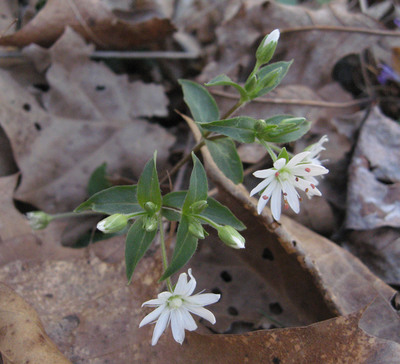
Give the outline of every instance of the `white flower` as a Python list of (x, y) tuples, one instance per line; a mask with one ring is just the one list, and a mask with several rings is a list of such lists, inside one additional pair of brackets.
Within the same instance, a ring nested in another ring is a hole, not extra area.
[(311, 153), (309, 150), (296, 155), (288, 161), (284, 157), (274, 161), (273, 168), (257, 171), (253, 174), (256, 177), (265, 179), (253, 189), (250, 194), (251, 196), (260, 191), (263, 191), (258, 202), (257, 210), (259, 215), (264, 208), (269, 200), (271, 200), (271, 209), (274, 219), (279, 221), (281, 213), (281, 197), (282, 193), (286, 209), (289, 205), (295, 213), (299, 213), (300, 207), (299, 201), (300, 197), (296, 189), (297, 188), (305, 192), (310, 199), (314, 195), (321, 196), (321, 192), (315, 187), (319, 184), (315, 177), (330, 172), (326, 168), (321, 165), (313, 163), (310, 159)]
[(321, 137), (321, 138), (318, 142), (307, 147), (305, 150), (310, 152), (309, 156), (307, 157), (307, 161), (310, 161), (315, 164), (321, 165), (321, 161), (319, 159), (319, 155), (322, 151), (327, 149), (323, 146), (324, 143), (329, 141), (328, 137), (325, 135)]
[(278, 42), (280, 36), (280, 32), (279, 29), (275, 29), (266, 37), (264, 41), (263, 46), (264, 47), (270, 43), (273, 42)]
[(147, 324), (156, 322), (152, 339), (152, 345), (156, 345), (159, 338), (170, 322), (174, 340), (182, 344), (185, 337), (185, 330), (193, 331), (198, 327), (189, 312), (197, 315), (207, 320), (213, 324), (216, 322), (215, 316), (208, 310), (202, 307), (217, 302), (220, 298), (219, 294), (206, 293), (204, 294), (199, 293), (191, 296), (196, 286), (196, 281), (189, 268), (188, 273), (191, 278), (188, 283), (186, 273), (180, 274), (178, 281), (173, 292), (166, 291), (159, 294), (157, 299), (154, 299), (144, 302), (142, 306), (158, 307), (149, 314), (139, 323), (139, 328)]

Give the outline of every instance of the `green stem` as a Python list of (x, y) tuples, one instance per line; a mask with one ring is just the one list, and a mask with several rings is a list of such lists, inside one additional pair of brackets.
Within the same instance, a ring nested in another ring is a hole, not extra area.
[(232, 106), (224, 115), (221, 120), (222, 120), (226, 119), (241, 107), (246, 103), (240, 99), (237, 103)]
[[(159, 218), (159, 223), (160, 237), (160, 241), (162, 252), (162, 256), (163, 262), (164, 272), (167, 270), (168, 266), (168, 262), (166, 249), (164, 235), (164, 231), (162, 221), (162, 216), (160, 213)], [(169, 291), (173, 293), (172, 284), (169, 276), (166, 280), (167, 286)]]
[(204, 221), (216, 229), (217, 229), (222, 226), (209, 219), (208, 218), (201, 215), (196, 214), (191, 216), (195, 217)]
[(262, 144), (267, 150), (270, 156), (274, 163), (277, 159), (277, 156), (273, 150), (272, 146), (268, 143), (263, 140), (261, 140), (259, 139), (260, 144)]
[(48, 214), (50, 215), (52, 220), (59, 219), (67, 218), (72, 217), (76, 217), (84, 215), (98, 215), (102, 213), (91, 211), (86, 211), (84, 212), (79, 212), (81, 213), (73, 212), (69, 212), (53, 214)]

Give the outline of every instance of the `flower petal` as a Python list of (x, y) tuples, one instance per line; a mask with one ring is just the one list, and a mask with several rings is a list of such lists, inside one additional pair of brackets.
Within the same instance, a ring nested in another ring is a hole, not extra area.
[(292, 168), (298, 164), (302, 161), (307, 157), (308, 157), (310, 153), (309, 151), (305, 151), (295, 155), (295, 156), (291, 158), (289, 162), (287, 163), (286, 167), (288, 168)]
[(179, 276), (178, 281), (175, 287), (173, 294), (176, 295), (182, 295), (185, 291), (186, 293), (187, 281), (187, 274), (185, 273), (181, 273)]
[(281, 211), (281, 188), (275, 188), (272, 193), (271, 200), (271, 209), (273, 217), (278, 221), (280, 219)]
[(193, 296), (185, 298), (185, 302), (187, 302), (191, 305), (195, 305), (204, 306), (209, 305), (215, 303), (219, 301), (221, 294), (205, 293), (203, 294), (197, 294)]
[(197, 284), (195, 279), (193, 275), (192, 276), (192, 271), (190, 267), (188, 270), (188, 273), (190, 277), (190, 279), (185, 288), (187, 289), (182, 293), (182, 296), (186, 297), (191, 295), (195, 289), (196, 285)]
[(262, 190), (274, 180), (274, 175), (273, 175), (269, 177), (268, 177), (263, 181), (259, 183), (256, 187), (251, 190), (250, 195), (251, 196), (252, 196), (258, 192)]
[(210, 311), (209, 310), (204, 308), (204, 307), (193, 306), (188, 304), (189, 305), (185, 305), (185, 308), (189, 311), (199, 316), (213, 324), (215, 324), (216, 320), (214, 314)]
[(270, 169), (259, 170), (254, 172), (253, 175), (258, 178), (266, 178), (274, 174), (276, 171), (275, 169), (269, 168)]
[(162, 313), (164, 309), (165, 309), (169, 310), (166, 308), (166, 304), (159, 306), (158, 308), (154, 310), (143, 318), (139, 325), (139, 328), (143, 326), (152, 322), (156, 321), (158, 318)]
[(180, 310), (184, 324), (184, 329), (189, 331), (193, 331), (197, 329), (197, 325), (195, 321), (186, 308), (183, 308)]
[(167, 292), (162, 292), (159, 294), (157, 299), (152, 299), (147, 301), (142, 304), (142, 308), (144, 306), (148, 306), (153, 307), (161, 305), (165, 303), (171, 295), (171, 292), (165, 291)]
[(299, 198), (299, 196), (292, 183), (288, 181), (284, 181), (282, 182), (283, 186), (283, 190), (285, 194), (286, 192), (286, 199), (289, 205), (295, 213), (299, 213), (300, 209)]
[(185, 337), (184, 326), (184, 321), (182, 317), (181, 310), (177, 309), (171, 311), (171, 327), (173, 336), (175, 340), (176, 341), (181, 344), (183, 343)]
[(160, 316), (156, 324), (153, 332), (152, 343), (153, 346), (157, 344), (159, 338), (164, 331), (168, 324), (169, 324), (171, 311), (169, 309), (165, 309)]
[(276, 160), (273, 165), (276, 170), (280, 170), (282, 168), (286, 165), (286, 160), (285, 158), (281, 158), (277, 160)]
[(299, 176), (316, 176), (328, 173), (330, 171), (324, 167), (320, 165), (310, 164), (301, 164), (292, 168), (291, 171), (294, 175)]

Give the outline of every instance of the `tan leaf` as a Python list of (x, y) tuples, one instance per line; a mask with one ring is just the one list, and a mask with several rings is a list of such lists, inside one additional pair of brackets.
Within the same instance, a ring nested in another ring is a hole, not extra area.
[(166, 38), (174, 29), (168, 19), (160, 19), (156, 13), (126, 13), (124, 19), (117, 17), (101, 0), (49, 0), (41, 11), (27, 24), (19, 31), (11, 35), (0, 37), (0, 45), (22, 47), (34, 43), (44, 46), (50, 46), (61, 36), (66, 26), (70, 26), (77, 32), (91, 42), (102, 48), (123, 49), (146, 46)]

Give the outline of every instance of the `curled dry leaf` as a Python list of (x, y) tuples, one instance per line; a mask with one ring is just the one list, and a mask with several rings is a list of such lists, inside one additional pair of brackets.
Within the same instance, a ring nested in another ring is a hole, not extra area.
[(48, 0), (44, 8), (27, 24), (20, 30), (11, 35), (0, 37), (0, 45), (9, 46), (23, 47), (33, 43), (48, 47), (54, 43), (62, 34), (68, 25), (88, 40), (101, 48), (118, 49), (128, 49), (138, 47), (146, 47), (165, 38), (173, 32), (174, 28), (168, 19), (160, 19), (157, 13), (152, 14), (139, 12), (125, 13), (123, 18), (117, 16), (100, 0)]
[(58, 364), (72, 364), (57, 348), (56, 346), (46, 333), (37, 313), (22, 297), (5, 284), (0, 283), (0, 325), (1, 329), (0, 338), (0, 351), (4, 364), (23, 364), (27, 363)]

